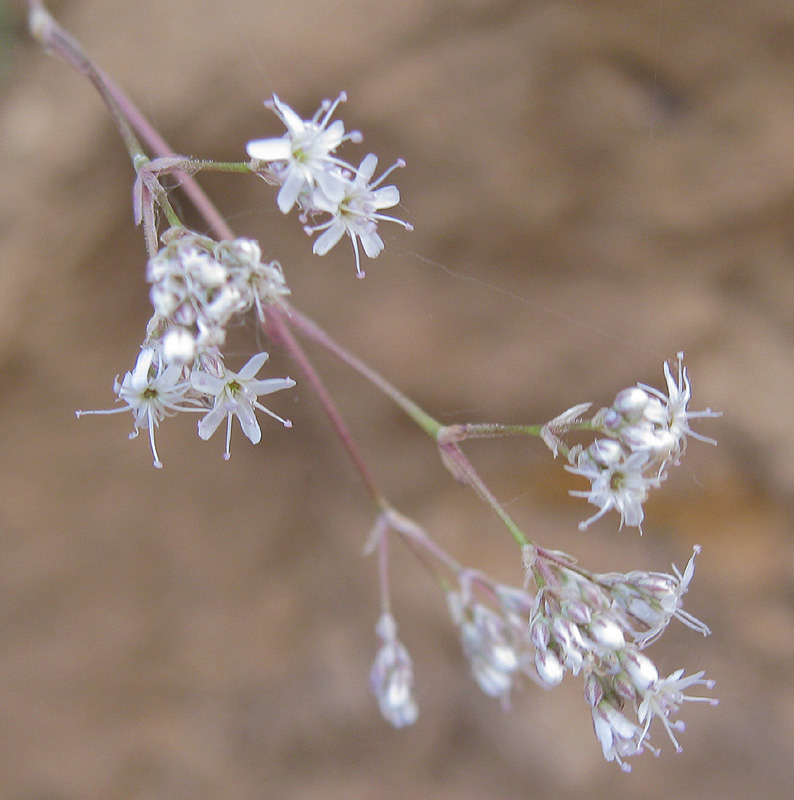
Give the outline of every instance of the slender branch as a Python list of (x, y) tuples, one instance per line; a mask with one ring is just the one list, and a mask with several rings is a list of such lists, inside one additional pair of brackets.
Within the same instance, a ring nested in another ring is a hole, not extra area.
[(103, 76), (78, 42), (58, 24), (45, 8), (41, 0), (30, 0), (29, 24), (31, 32), (47, 51), (59, 57), (92, 82), (105, 103), (134, 163), (142, 157), (145, 158), (145, 154), (128, 120)]
[(256, 174), (248, 162), (218, 162), (210, 160), (204, 160), (190, 159), (190, 165), (198, 170), (205, 171), (244, 174)]
[(461, 449), (455, 442), (439, 444), (443, 460), (447, 467), (460, 481), (469, 485), (484, 502), (488, 504), (507, 528), (518, 545), (523, 548), (534, 543), (529, 540), (495, 497)]
[(443, 432), (439, 434), (439, 441), (460, 442), (470, 439), (481, 438), (493, 438), (513, 436), (534, 436), (538, 437), (542, 435), (543, 425), (506, 425), (495, 423), (480, 423), (478, 424), (464, 424), (445, 426)]
[(288, 320), (291, 325), (308, 337), (316, 341), (340, 360), (364, 377), (389, 397), (421, 428), (436, 440), (444, 426), (360, 359), (348, 351), (331, 337), (317, 324), (292, 306), (290, 306)]
[[(33, 34), (45, 47), (61, 57), (81, 74), (89, 76), (119, 125), (119, 129), (129, 147), (132, 142), (138, 145), (134, 155), (140, 165), (148, 161), (132, 131), (136, 130), (158, 156), (164, 158), (176, 155), (170, 147), (118, 85), (96, 67), (76, 40), (60, 27), (46, 10), (41, 0), (30, 0), (30, 24)], [(317, 373), (284, 322), (283, 313), (274, 308), (269, 315), (270, 330), (296, 361), (315, 392), (342, 443), (373, 499), (380, 508), (385, 509), (389, 506), (365, 462), (340, 414)], [(221, 238), (233, 239), (234, 233), (196, 181), (186, 172), (177, 171), (186, 192), (202, 216)], [(168, 212), (170, 205), (164, 207), (170, 222), (179, 224), (179, 220)]]
[(285, 321), (284, 312), (274, 307), (268, 315), (267, 331), (276, 342), (285, 348), (297, 363), (307, 381), (311, 386), (345, 449), (373, 499), (380, 508), (384, 510), (389, 507), (388, 503), (375, 480), (342, 417), (320, 377), (296, 340)]

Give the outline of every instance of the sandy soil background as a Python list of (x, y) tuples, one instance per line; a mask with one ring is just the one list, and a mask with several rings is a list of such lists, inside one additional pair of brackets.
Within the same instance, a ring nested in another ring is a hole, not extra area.
[[(130, 214), (131, 170), (111, 124), (90, 86), (27, 40), (22, 3), (3, 4), (0, 176), (0, 796), (18, 800), (199, 800), (205, 798), (511, 800), (521, 798), (789, 798), (794, 790), (794, 459), (794, 7), (789, 0), (520, 2), (516, 0), (275, 0), (63, 1), (51, 7), (182, 152), (225, 160), (239, 159), (246, 140), (280, 133), (260, 101), (274, 91), (305, 114), (344, 88), (351, 97), (342, 114), (386, 164), (403, 156), (401, 215), (416, 224), (415, 234), (384, 228), (388, 248), (358, 282), (347, 246), (317, 260), (294, 217), (281, 218), (264, 183), (219, 175), (203, 181), (239, 233), (257, 237), (284, 266), (295, 302), (444, 421), (541, 421), (584, 399), (603, 404), (636, 380), (659, 385), (662, 361), (684, 349), (695, 387), (694, 407), (721, 408), (724, 418), (701, 425), (720, 447), (694, 443), (681, 467), (649, 505), (644, 538), (608, 519), (581, 534), (575, 526), (589, 510), (566, 494), (572, 482), (535, 442), (477, 443), (469, 453), (519, 522), (543, 544), (568, 550), (596, 570), (665, 569), (685, 562), (695, 542), (704, 548), (687, 606), (715, 630), (709, 640), (676, 626), (651, 651), (663, 671), (707, 669), (722, 705), (686, 707), (682, 752), (640, 757), (630, 777), (602, 761), (576, 679), (547, 694), (527, 686), (508, 714), (477, 692), (437, 590), (416, 562), (398, 553), (394, 568), (394, 609), (417, 671), (420, 720), (411, 731), (394, 731), (381, 720), (367, 687), (378, 605), (374, 563), (360, 554), (373, 511), (311, 393), (300, 385), (273, 405), (296, 422), (291, 432), (271, 423), (256, 448), (236, 433), (231, 462), (222, 462), (222, 441), (199, 442), (190, 419), (166, 423), (158, 438), (166, 469), (154, 471), (144, 438), (127, 442), (128, 417), (74, 419), (74, 409), (111, 406), (113, 376), (132, 364), (148, 317), (144, 246)], [(516, 549), (489, 512), (445, 474), (428, 442), (389, 404), (325, 354), (310, 348), (380, 481), (397, 506), (420, 521), (459, 558), (515, 583), (522, 579)], [(254, 351), (255, 332), (239, 337), (240, 364)], [(271, 375), (297, 372), (277, 351)]]

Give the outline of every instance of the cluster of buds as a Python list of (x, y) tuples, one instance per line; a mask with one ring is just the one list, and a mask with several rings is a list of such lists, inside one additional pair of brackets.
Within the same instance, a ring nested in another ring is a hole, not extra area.
[(459, 630), (464, 654), (469, 662), (473, 676), (484, 693), (500, 699), (504, 708), (509, 708), (511, 691), (523, 675), (535, 680), (534, 653), (527, 620), (533, 605), (533, 597), (524, 591), (506, 584), (498, 583), (482, 572), (471, 569), (463, 569), (458, 574), (458, 588), (447, 590), (447, 600), (452, 619)]
[[(313, 243), (313, 253), (323, 256), (346, 235), (352, 240), (358, 277), (365, 276), (360, 263), (359, 240), (368, 258), (376, 258), (385, 246), (377, 230), (379, 221), (392, 221), (411, 231), (411, 225), (395, 217), (382, 214), (381, 210), (395, 207), (400, 201), (399, 191), (395, 185), (382, 186), (383, 181), (395, 169), (406, 164), (400, 159), (377, 179), (373, 180), (378, 160), (374, 154), (366, 155), (357, 169), (335, 155), (337, 148), (345, 141), (361, 142), (361, 132), (355, 131), (346, 134), (342, 120), (330, 121), (337, 107), (346, 97), (343, 92), (334, 102), (325, 100), (310, 120), (304, 120), (291, 108), (275, 96), (264, 104), (275, 112), (288, 130), (282, 137), (250, 141), (246, 148), (254, 170), (266, 180), (280, 186), (276, 201), (282, 213), (287, 214), (297, 205), (301, 210), (300, 218), (307, 234), (322, 233)], [(308, 225), (310, 217), (328, 215), (324, 221), (315, 225)]]
[[(651, 489), (657, 488), (665, 477), (669, 467), (678, 464), (685, 450), (688, 436), (713, 444), (713, 440), (692, 431), (688, 422), (694, 418), (715, 417), (720, 414), (709, 409), (693, 412), (686, 409), (691, 397), (691, 387), (687, 372), (683, 365), (683, 353), (677, 355), (677, 375), (673, 375), (668, 363), (663, 364), (668, 394), (646, 385), (639, 384), (619, 392), (611, 407), (599, 410), (588, 423), (588, 428), (607, 437), (598, 439), (585, 449), (579, 444), (568, 451), (568, 471), (586, 478), (592, 483), (588, 491), (573, 490), (570, 495), (584, 498), (599, 509), (597, 513), (579, 525), (582, 530), (612, 509), (618, 510), (622, 524), (641, 529), (644, 516), (643, 505)], [(556, 432), (567, 429), (589, 406), (580, 404), (545, 426), (544, 438), (555, 453), (561, 444)]]
[(265, 308), (278, 303), (289, 293), (280, 265), (276, 261), (262, 262), (260, 246), (253, 240), (241, 238), (219, 242), (183, 228), (171, 228), (162, 235), (164, 246), (147, 263), (147, 280), (151, 283), (150, 298), (155, 313), (148, 327), (149, 338), (161, 340), (163, 356), (167, 363), (190, 364), (197, 353), (214, 352), (225, 343), (227, 327), (232, 320), (254, 307), (259, 322), (265, 322)]
[(696, 549), (682, 575), (676, 568), (673, 574), (634, 572), (623, 575), (615, 573), (604, 575), (591, 574), (577, 567), (574, 560), (565, 554), (528, 547), (525, 553), (528, 580), (535, 584), (537, 592), (530, 618), (530, 634), (535, 650), (535, 663), (539, 680), (550, 688), (559, 684), (567, 673), (584, 676), (584, 696), (591, 710), (595, 732), (606, 760), (617, 762), (624, 771), (631, 769), (623, 760), (647, 750), (657, 752), (649, 741), (649, 729), (654, 718), (659, 718), (676, 750), (681, 749), (674, 733), (684, 729), (683, 722), (671, 719), (684, 701), (717, 702), (711, 699), (687, 695), (683, 692), (693, 684), (713, 688), (713, 681), (703, 679), (703, 672), (685, 677), (681, 669), (662, 679), (653, 662), (640, 651), (657, 638), (674, 617), (706, 636), (708, 627), (681, 609), (681, 599), (693, 577)]
[(204, 413), (197, 426), (200, 438), (210, 439), (225, 418), (227, 424), (225, 458), (229, 459), (232, 420), (236, 416), (246, 437), (254, 444), (261, 440), (261, 430), (254, 411), (259, 409), (288, 427), (292, 424), (262, 405), (257, 397), (295, 386), (291, 378), (256, 379), (269, 355), (263, 351), (253, 356), (237, 373), (226, 367), (221, 347), (225, 342), (228, 324), (253, 308), (260, 323), (265, 321), (265, 309), (278, 303), (289, 293), (278, 262), (262, 263), (259, 245), (253, 240), (239, 239), (218, 242), (183, 228), (172, 228), (163, 235), (164, 247), (147, 262), (147, 278), (152, 285), (150, 296), (154, 311), (135, 367), (113, 386), (122, 405), (111, 410), (78, 411), (76, 415), (133, 412), (133, 439), (143, 428), (148, 430), (155, 467), (163, 467), (155, 445), (154, 430), (165, 417), (181, 412)]
[(382, 716), (395, 727), (400, 728), (413, 724), (418, 716), (418, 707), (413, 695), (413, 668), (411, 659), (406, 648), (398, 638), (396, 622), (390, 613), (383, 612), (376, 626), (376, 632), (382, 641), (382, 645), (376, 657), (370, 672), (370, 686), (378, 702)]

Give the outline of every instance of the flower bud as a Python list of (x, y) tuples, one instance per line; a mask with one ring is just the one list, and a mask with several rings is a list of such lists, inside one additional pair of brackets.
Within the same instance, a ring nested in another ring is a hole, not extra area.
[(625, 640), (622, 632), (617, 623), (606, 617), (601, 616), (593, 620), (588, 629), (590, 635), (596, 643), (610, 650), (619, 650), (625, 646)]
[(634, 684), (640, 691), (644, 691), (651, 687), (659, 678), (658, 672), (652, 661), (641, 653), (634, 651), (627, 650), (620, 654), (620, 660), (626, 672), (629, 676)]
[(631, 387), (618, 393), (613, 404), (613, 408), (619, 412), (628, 422), (637, 422), (642, 416), (643, 412), (649, 401), (649, 395), (642, 389), (638, 387)]
[(549, 650), (541, 652), (537, 652), (535, 658), (535, 665), (541, 681), (551, 688), (559, 684), (562, 680), (564, 676), (564, 670), (555, 654)]
[(173, 328), (167, 332), (163, 338), (163, 359), (168, 364), (174, 364), (183, 366), (192, 362), (195, 356), (196, 348), (196, 343), (194, 337), (185, 328)]

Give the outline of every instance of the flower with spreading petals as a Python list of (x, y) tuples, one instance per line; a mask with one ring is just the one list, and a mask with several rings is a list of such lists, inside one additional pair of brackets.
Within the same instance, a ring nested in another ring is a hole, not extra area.
[(669, 362), (663, 365), (668, 394), (642, 383), (619, 392), (610, 409), (603, 409), (597, 416), (604, 430), (615, 437), (630, 452), (644, 452), (648, 454), (648, 467), (654, 469), (661, 478), (669, 465), (677, 465), (685, 450), (688, 436), (716, 445), (715, 441), (692, 430), (689, 423), (691, 419), (717, 417), (721, 414), (708, 408), (702, 411), (689, 411), (687, 407), (691, 397), (691, 386), (687, 371), (683, 366), (683, 353), (679, 352), (677, 356), (677, 377), (673, 375)]
[(383, 249), (384, 243), (377, 231), (378, 221), (390, 221), (401, 225), (407, 230), (413, 230), (413, 226), (395, 217), (381, 214), (379, 210), (390, 208), (398, 204), (400, 200), (399, 191), (395, 185), (379, 186), (394, 169), (405, 165), (405, 161), (399, 160), (376, 180), (371, 181), (379, 159), (373, 154), (367, 154), (352, 177), (345, 170), (339, 175), (344, 190), (341, 198), (329, 197), (322, 187), (313, 194), (312, 204), (317, 210), (331, 214), (331, 219), (319, 225), (304, 227), (308, 235), (322, 230), (321, 235), (314, 241), (313, 252), (318, 255), (327, 254), (346, 233), (352, 241), (358, 277), (365, 277), (360, 265), (359, 239), (368, 258), (376, 258)]
[(213, 407), (199, 423), (198, 432), (202, 439), (207, 440), (213, 435), (225, 417), (227, 421), (226, 447), (224, 458), (229, 460), (232, 419), (236, 415), (246, 436), (254, 445), (261, 440), (261, 430), (253, 409), (258, 409), (281, 422), (286, 427), (291, 427), (291, 422), (282, 418), (258, 402), (257, 397), (295, 386), (295, 381), (289, 378), (276, 378), (259, 380), (255, 377), (268, 358), (268, 354), (263, 352), (253, 356), (237, 374), (220, 364), (218, 375), (196, 368), (191, 375), (191, 385), (194, 391), (212, 399)]
[(582, 531), (613, 508), (619, 512), (621, 519), (621, 526), (626, 525), (640, 529), (644, 516), (643, 504), (647, 497), (649, 489), (659, 486), (660, 477), (645, 475), (645, 469), (649, 461), (649, 456), (644, 450), (627, 454), (617, 441), (609, 439), (599, 439), (585, 450), (571, 451), (570, 457), (574, 460), (575, 466), (566, 465), (566, 469), (591, 481), (590, 491), (571, 490), (570, 495), (584, 498), (600, 509), (597, 513), (578, 525)]
[(285, 215), (291, 210), (302, 194), (310, 193), (318, 186), (328, 198), (341, 200), (343, 196), (343, 185), (338, 176), (338, 167), (347, 165), (332, 155), (344, 140), (360, 141), (362, 135), (356, 131), (345, 134), (342, 120), (330, 121), (339, 103), (346, 101), (346, 95), (342, 92), (334, 102), (324, 101), (310, 120), (303, 120), (291, 107), (284, 103), (274, 94), (272, 100), (264, 104), (273, 109), (288, 130), (282, 137), (250, 141), (246, 148), (248, 155), (254, 160), (272, 164), (275, 177), (281, 185), (277, 198), (278, 207)]
[(686, 447), (687, 436), (712, 444), (716, 444), (715, 440), (697, 433), (690, 428), (689, 420), (700, 418), (718, 417), (722, 414), (708, 409), (695, 412), (687, 410), (687, 406), (691, 398), (691, 387), (687, 370), (683, 365), (683, 352), (678, 352), (677, 357), (677, 379), (673, 375), (668, 362), (664, 363), (664, 373), (668, 391), (667, 395), (657, 389), (643, 384), (637, 386), (653, 396), (642, 414), (648, 421), (660, 427), (667, 428), (672, 436), (674, 443), (669, 456), (670, 460), (675, 464), (683, 453)]
[(638, 722), (644, 724), (643, 739), (646, 734), (654, 717), (659, 717), (677, 753), (682, 749), (674, 734), (685, 730), (683, 721), (671, 721), (668, 717), (673, 713), (677, 713), (683, 702), (703, 702), (713, 705), (719, 704), (717, 699), (684, 694), (684, 690), (694, 685), (702, 685), (709, 689), (714, 688), (715, 681), (703, 678), (704, 672), (699, 672), (687, 677), (683, 677), (684, 669), (678, 669), (666, 678), (654, 681), (641, 695), (642, 699), (637, 709)]
[(197, 411), (202, 410), (190, 405), (186, 406), (181, 403), (194, 401), (185, 398), (191, 384), (181, 379), (183, 370), (177, 365), (165, 365), (152, 347), (146, 347), (140, 352), (134, 370), (125, 374), (123, 380), (115, 379), (114, 389), (125, 406), (109, 410), (81, 411), (75, 412), (78, 417), (90, 414), (112, 414), (132, 410), (134, 418), (134, 429), (129, 438), (135, 438), (141, 429), (148, 429), (155, 468), (162, 468), (155, 444), (154, 429), (164, 417), (172, 415), (180, 411)]
[(658, 638), (674, 617), (703, 636), (711, 634), (707, 625), (682, 608), (682, 600), (694, 575), (695, 558), (702, 550), (697, 544), (693, 549), (693, 553), (682, 574), (673, 564), (673, 574), (657, 572), (634, 571), (627, 573), (608, 573), (593, 576), (593, 581), (606, 589), (613, 600), (612, 608), (614, 612), (622, 611), (622, 626), (626, 634), (642, 649)]

